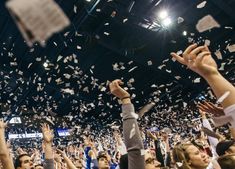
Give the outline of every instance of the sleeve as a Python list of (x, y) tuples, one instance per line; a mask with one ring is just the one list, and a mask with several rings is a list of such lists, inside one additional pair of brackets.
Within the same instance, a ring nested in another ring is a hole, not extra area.
[(154, 142), (155, 146), (155, 150), (156, 158), (161, 164), (161, 167), (164, 167), (164, 160), (161, 150), (160, 141), (159, 140), (155, 140)]
[[(218, 140), (218, 139), (208, 136), (208, 138), (212, 151), (213, 157), (218, 157), (218, 156), (216, 152), (216, 147), (219, 141)], [(213, 131), (213, 130), (208, 120), (209, 119), (204, 119), (202, 120), (203, 122), (203, 126), (207, 128), (212, 131)]]
[(97, 159), (93, 159), (92, 161), (91, 159), (91, 169), (98, 169), (98, 163)]
[(235, 104), (233, 105), (232, 105), (224, 109), (224, 112), (226, 116), (230, 116), (232, 119), (232, 120), (231, 124), (234, 129), (235, 127)]
[(44, 163), (44, 167), (42, 168), (47, 169), (54, 169), (54, 160), (52, 159), (45, 159)]
[(86, 164), (86, 169), (91, 169), (91, 158), (88, 154), (88, 153), (91, 149), (91, 147), (86, 147), (85, 150)]
[(128, 169), (143, 169), (145, 168), (144, 153), (144, 147), (141, 138), (139, 128), (137, 122), (138, 115), (136, 114), (134, 110), (134, 106), (131, 104), (124, 104), (126, 105), (122, 105), (123, 126), (123, 130), (124, 138), (128, 154)]
[(165, 165), (166, 167), (170, 167), (171, 161), (171, 157), (170, 152), (167, 152), (166, 155), (165, 161)]

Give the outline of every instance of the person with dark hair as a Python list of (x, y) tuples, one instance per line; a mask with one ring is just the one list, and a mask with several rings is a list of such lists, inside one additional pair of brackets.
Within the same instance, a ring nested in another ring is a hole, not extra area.
[(235, 167), (235, 154), (228, 154), (230, 155), (225, 155), (218, 158), (218, 162), (221, 168), (222, 169), (234, 169)]
[(33, 167), (36, 169), (43, 169), (43, 165), (39, 164), (38, 164)]
[(98, 169), (109, 169), (110, 165), (109, 166), (110, 159), (109, 155), (104, 151), (103, 151), (99, 152), (99, 153), (97, 157)]
[(18, 156), (15, 161), (15, 169), (19, 169), (32, 168), (33, 166), (33, 162), (31, 158), (28, 154), (22, 154)]
[(225, 140), (223, 141), (222, 141), (217, 144), (216, 151), (219, 156), (221, 156), (227, 154), (231, 154), (235, 153), (235, 141), (233, 140)]

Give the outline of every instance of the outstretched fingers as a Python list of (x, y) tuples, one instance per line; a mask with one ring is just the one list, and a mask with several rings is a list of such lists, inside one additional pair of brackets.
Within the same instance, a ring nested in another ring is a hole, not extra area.
[(173, 52), (171, 54), (172, 57), (176, 59), (176, 60), (182, 64), (186, 65), (186, 63), (184, 59), (184, 58)]

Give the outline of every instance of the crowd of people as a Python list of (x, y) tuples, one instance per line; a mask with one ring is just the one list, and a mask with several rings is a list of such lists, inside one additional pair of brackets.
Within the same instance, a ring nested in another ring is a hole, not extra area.
[[(122, 110), (122, 128), (113, 130), (112, 134), (104, 133), (101, 135), (89, 133), (92, 130), (87, 130), (81, 135), (75, 135), (78, 137), (72, 143), (65, 145), (55, 140), (53, 131), (47, 123), (41, 125), (41, 131), (43, 136), (41, 144), (36, 140), (30, 140), (35, 143), (28, 147), (14, 147), (11, 142), (7, 142), (5, 135), (7, 124), (2, 120), (0, 120), (0, 168), (5, 169), (105, 169), (165, 169), (169, 168), (188, 169), (235, 169), (235, 89), (232, 83), (225, 79), (218, 70), (217, 65), (210, 52), (207, 46), (199, 46), (196, 44), (191, 44), (184, 52), (181, 56), (171, 52), (172, 57), (176, 59), (179, 63), (184, 65), (205, 79), (213, 91), (218, 100), (217, 103), (203, 102), (197, 105), (198, 110), (200, 113), (200, 124), (195, 124), (192, 131), (185, 130), (185, 134), (179, 133), (173, 129), (177, 126), (171, 126), (163, 127), (156, 123), (150, 127), (146, 126), (140, 126), (137, 118), (139, 118), (131, 101), (131, 94), (121, 86), (125, 84), (119, 79), (112, 81), (109, 85), (110, 93), (120, 101)], [(223, 124), (222, 127), (217, 127), (210, 122), (211, 117), (217, 122)], [(177, 118), (177, 114), (171, 114), (166, 118)], [(225, 134), (224, 130), (229, 129), (229, 132)], [(95, 131), (98, 133), (103, 131)]]

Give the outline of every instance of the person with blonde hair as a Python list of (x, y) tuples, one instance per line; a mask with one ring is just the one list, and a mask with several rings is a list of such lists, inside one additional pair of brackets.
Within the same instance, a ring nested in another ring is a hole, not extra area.
[(183, 143), (175, 146), (173, 150), (173, 159), (178, 169), (206, 169), (208, 166), (210, 162), (209, 156), (204, 152), (200, 151), (196, 146), (190, 143)]

